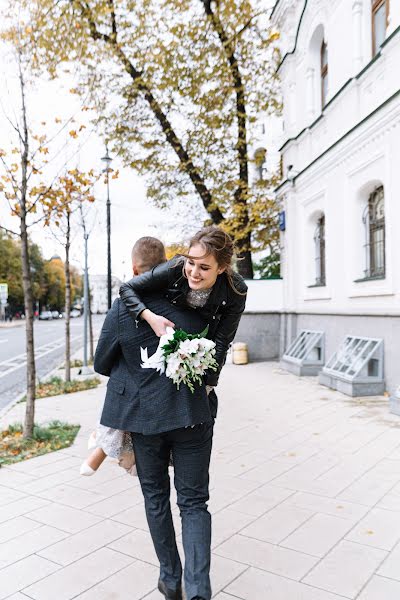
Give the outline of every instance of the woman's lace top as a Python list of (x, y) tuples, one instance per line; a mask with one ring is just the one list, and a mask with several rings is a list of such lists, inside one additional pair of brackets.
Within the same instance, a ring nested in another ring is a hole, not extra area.
[(194, 290), (190, 289), (187, 294), (186, 299), (188, 305), (193, 308), (202, 307), (205, 305), (211, 293), (212, 288), (204, 290)]

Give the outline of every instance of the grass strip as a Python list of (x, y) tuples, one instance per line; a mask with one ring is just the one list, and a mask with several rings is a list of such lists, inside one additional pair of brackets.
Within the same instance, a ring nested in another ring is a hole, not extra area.
[(18, 423), (9, 426), (4, 430), (0, 432), (0, 466), (15, 463), (61, 449), (69, 447), (73, 442), (79, 430), (80, 425), (73, 425), (57, 421), (53, 421), (45, 425), (35, 425), (32, 438), (23, 438), (23, 429), (22, 424)]
[[(64, 381), (61, 377), (54, 376), (47, 381), (39, 383), (36, 387), (36, 399), (82, 391), (89, 389), (96, 388), (100, 383), (100, 379), (96, 377), (80, 380), (72, 380), (69, 382)], [(19, 402), (26, 402), (26, 397), (25, 395)]]

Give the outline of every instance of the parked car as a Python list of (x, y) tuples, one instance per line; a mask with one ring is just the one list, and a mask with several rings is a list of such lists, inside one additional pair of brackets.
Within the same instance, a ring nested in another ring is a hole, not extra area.
[(79, 311), (75, 309), (73, 309), (72, 311), (71, 309), (70, 316), (72, 318), (76, 318), (81, 316), (81, 315), (80, 311)]
[(52, 312), (50, 311), (42, 311), (39, 315), (39, 320), (51, 320), (53, 319)]
[(53, 311), (51, 311), (52, 317), (54, 319), (58, 319), (62, 318), (62, 314), (60, 313), (58, 312), (60, 311), (55, 310)]

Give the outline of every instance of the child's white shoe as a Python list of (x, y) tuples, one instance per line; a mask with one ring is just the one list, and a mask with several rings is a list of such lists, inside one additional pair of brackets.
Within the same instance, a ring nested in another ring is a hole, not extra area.
[(80, 475), (87, 476), (92, 476), (96, 471), (89, 466), (86, 461), (84, 461), (81, 466), (80, 469)]

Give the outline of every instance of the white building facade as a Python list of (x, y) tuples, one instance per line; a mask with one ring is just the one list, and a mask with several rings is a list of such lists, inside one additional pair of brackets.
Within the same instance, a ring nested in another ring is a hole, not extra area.
[(281, 34), (282, 58), (280, 69), (284, 106), (284, 137), (281, 148), (284, 180), (277, 192), (282, 212), (282, 252), (283, 308), (281, 318), (281, 353), (302, 329), (324, 330), (327, 358), (336, 350), (346, 334), (383, 339), (386, 389), (391, 392), (400, 385), (400, 246), (397, 236), (400, 226), (400, 48), (400, 0), (277, 0), (271, 18)]
[[(95, 274), (89, 276), (89, 280), (91, 299), (91, 311), (95, 314), (104, 314), (108, 312), (107, 291), (107, 274)], [(112, 302), (119, 297), (119, 288), (122, 283), (116, 276), (112, 276), (111, 283), (112, 281)]]

